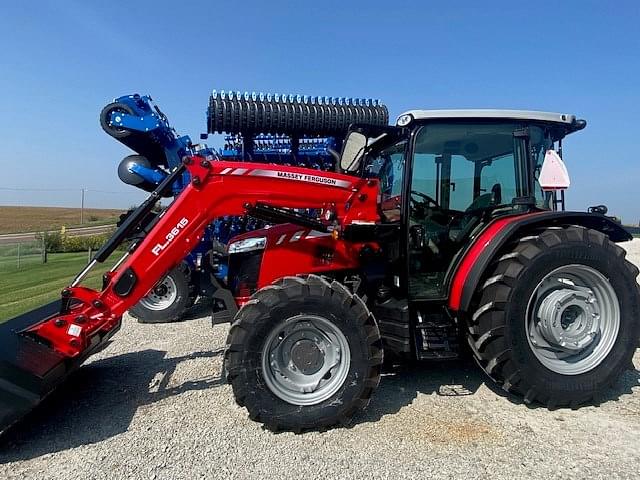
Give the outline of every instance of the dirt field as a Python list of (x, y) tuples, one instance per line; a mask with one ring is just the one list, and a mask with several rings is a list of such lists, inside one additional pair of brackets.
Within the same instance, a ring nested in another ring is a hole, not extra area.
[[(42, 207), (0, 206), (0, 234), (57, 230), (62, 226), (69, 227), (80, 225), (80, 208)], [(123, 210), (119, 209), (84, 209), (84, 225), (91, 225), (115, 223)]]
[[(622, 375), (599, 405), (553, 410), (528, 405), (496, 388), (473, 363), (427, 363), (386, 372), (368, 409), (356, 418), (352, 427), (302, 434), (273, 434), (248, 418), (246, 410), (235, 405), (230, 387), (221, 379), (222, 357), (228, 325), (212, 326), (204, 311), (202, 317), (165, 325), (141, 325), (128, 318), (111, 346), (93, 358), (37, 410), (0, 441), (0, 478), (42, 479), (63, 478), (119, 479), (272, 478), (367, 479), (371, 478), (576, 479), (638, 478), (640, 474), (640, 350), (634, 358), (635, 368)], [(625, 245), (631, 260), (640, 265), (640, 238)]]

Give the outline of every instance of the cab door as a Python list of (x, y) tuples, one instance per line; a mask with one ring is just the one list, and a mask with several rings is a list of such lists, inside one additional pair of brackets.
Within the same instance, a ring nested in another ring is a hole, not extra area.
[(411, 300), (427, 300), (444, 298), (447, 293), (447, 274), (456, 256), (468, 243), (473, 232), (482, 226), (488, 214), (502, 208), (508, 211), (512, 206), (512, 200), (527, 187), (518, 183), (520, 141), (513, 135), (521, 126), (514, 123), (446, 121), (429, 123), (423, 126), (414, 134), (410, 175), (406, 184), (409, 191), (407, 196), (408, 276), (408, 295)]

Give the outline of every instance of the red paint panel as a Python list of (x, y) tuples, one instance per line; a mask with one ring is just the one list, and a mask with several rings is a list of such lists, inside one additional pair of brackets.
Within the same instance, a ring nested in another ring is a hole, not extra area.
[(519, 215), (501, 218), (496, 220), (487, 227), (477, 238), (470, 249), (465, 256), (454, 275), (448, 304), (450, 309), (455, 311), (459, 310), (460, 306), (463, 289), (470, 273), (480, 256), (495, 237), (499, 233), (510, 224), (520, 220), (525, 215)]
[[(268, 243), (262, 260), (258, 284), (259, 289), (284, 276), (294, 276), (298, 274), (306, 274), (355, 269), (359, 266), (360, 259), (359, 253), (366, 244), (348, 242), (340, 238), (335, 240), (331, 235), (317, 237), (313, 237), (314, 232), (309, 229), (293, 226), (293, 235), (302, 233), (299, 240), (293, 240), (291, 236), (286, 236), (280, 244)], [(376, 250), (378, 245), (370, 244)]]

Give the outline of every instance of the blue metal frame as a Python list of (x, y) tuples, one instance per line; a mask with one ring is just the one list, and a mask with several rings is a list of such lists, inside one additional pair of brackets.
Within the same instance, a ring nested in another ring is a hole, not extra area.
[[(155, 104), (150, 96), (134, 94), (116, 98), (113, 102), (125, 105), (131, 109), (134, 115), (119, 111), (112, 111), (108, 122), (111, 126), (142, 134), (148, 137), (149, 142), (161, 146), (164, 151), (164, 159), (147, 158), (154, 168), (150, 169), (142, 166), (130, 167), (130, 171), (138, 175), (149, 182), (159, 184), (167, 174), (159, 167), (164, 166), (170, 171), (179, 165), (183, 157), (194, 153), (193, 144), (189, 136), (178, 136), (175, 130), (170, 124), (167, 118)], [(189, 181), (189, 175), (185, 173), (181, 181), (174, 184), (173, 188), (174, 194), (179, 193)], [(215, 153), (205, 147), (204, 151), (200, 149), (199, 153), (206, 155)], [(126, 139), (119, 140), (126, 144)], [(145, 152), (137, 152), (144, 156)]]

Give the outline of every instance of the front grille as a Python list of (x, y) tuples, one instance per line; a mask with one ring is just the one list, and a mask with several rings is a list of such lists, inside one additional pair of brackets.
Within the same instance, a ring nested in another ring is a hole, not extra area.
[(263, 254), (263, 250), (254, 250), (254, 251), (238, 253), (229, 255), (228, 276), (228, 284), (234, 297), (247, 297), (253, 294), (258, 288), (258, 280), (261, 262)]

